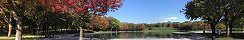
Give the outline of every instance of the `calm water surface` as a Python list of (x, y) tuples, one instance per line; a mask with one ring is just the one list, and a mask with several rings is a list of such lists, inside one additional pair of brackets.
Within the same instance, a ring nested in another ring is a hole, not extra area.
[[(186, 35), (178, 34), (168, 33), (163, 31), (159, 32), (145, 32), (136, 31), (132, 32), (107, 32), (91, 33), (84, 33), (83, 38), (84, 36), (84, 40), (102, 40), (117, 39), (162, 39), (166, 38), (179, 39), (185, 38), (190, 39), (194, 39), (192, 40), (197, 39), (204, 39), (205, 37), (201, 35), (196, 34), (192, 34)], [(52, 38), (46, 38), (30, 39), (24, 39), (27, 40), (79, 40), (79, 35), (78, 33), (76, 34), (70, 34), (60, 35), (56, 35)]]

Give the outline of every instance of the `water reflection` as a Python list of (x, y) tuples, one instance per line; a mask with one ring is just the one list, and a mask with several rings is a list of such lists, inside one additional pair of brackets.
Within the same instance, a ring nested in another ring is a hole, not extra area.
[(85, 36), (83, 37), (88, 38), (105, 38), (110, 39), (123, 38), (185, 38), (189, 35), (172, 34), (173, 33), (156, 32), (119, 32), (117, 33), (108, 33), (94, 34), (88, 34)]
[[(115, 39), (138, 39), (136, 38), (140, 39), (144, 39), (157, 38), (170, 38), (179, 39), (183, 38), (198, 39), (203, 39), (202, 36), (201, 36), (194, 34), (186, 35), (178, 34), (174, 34), (165, 32), (161, 31), (163, 32), (115, 32), (101, 33), (84, 33), (84, 39), (87, 40), (100, 40)], [(78, 34), (73, 34), (59, 35), (55, 35), (55, 37), (53, 38), (46, 38), (32, 39), (26, 39), (29, 40), (78, 40), (79, 38), (79, 34), (77, 33)], [(198, 36), (199, 36), (199, 38), (195, 38)]]

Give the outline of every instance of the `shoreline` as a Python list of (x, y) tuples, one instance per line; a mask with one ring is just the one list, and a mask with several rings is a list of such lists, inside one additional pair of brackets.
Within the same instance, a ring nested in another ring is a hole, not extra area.
[[(45, 38), (45, 36), (41, 35), (22, 35), (24, 36), (21, 38), (26, 39), (39, 38)], [(8, 37), (6, 36), (0, 36), (0, 40), (14, 40), (15, 38), (15, 36)]]

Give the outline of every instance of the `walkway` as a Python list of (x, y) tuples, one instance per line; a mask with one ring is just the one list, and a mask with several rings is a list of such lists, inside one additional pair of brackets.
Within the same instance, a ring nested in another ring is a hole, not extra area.
[[(172, 32), (175, 34), (185, 34), (192, 33), (199, 34), (203, 34), (203, 31), (192, 31), (188, 32)], [(234, 31), (231, 33), (236, 34), (244, 34), (244, 32), (242, 31)], [(205, 31), (205, 34), (211, 34), (213, 32), (211, 31)], [(220, 32), (223, 33), (227, 33), (224, 31)], [(216, 32), (217, 34), (217, 31)]]
[(172, 38), (138, 38), (134, 39), (110, 39), (113, 40), (189, 40), (191, 39), (185, 38), (178, 39)]

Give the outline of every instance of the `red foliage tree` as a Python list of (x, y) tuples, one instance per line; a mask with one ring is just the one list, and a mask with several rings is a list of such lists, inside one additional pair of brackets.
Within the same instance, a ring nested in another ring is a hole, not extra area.
[[(81, 13), (79, 12), (87, 14), (90, 13), (97, 15), (106, 15), (106, 13), (110, 11), (114, 11), (121, 7), (122, 5), (122, 1), (124, 0), (39, 0), (40, 3), (49, 8), (54, 12), (61, 12), (76, 13), (73, 15), (77, 15), (77, 13)], [(80, 27), (80, 40), (82, 40), (82, 27)]]
[(122, 1), (124, 0), (40, 0), (40, 3), (44, 5), (47, 5), (45, 6), (51, 8), (52, 11), (55, 12), (59, 11), (64, 12), (71, 12), (71, 13), (75, 12), (90, 13), (102, 15), (104, 15), (109, 11), (114, 11), (121, 7), (122, 5)]

